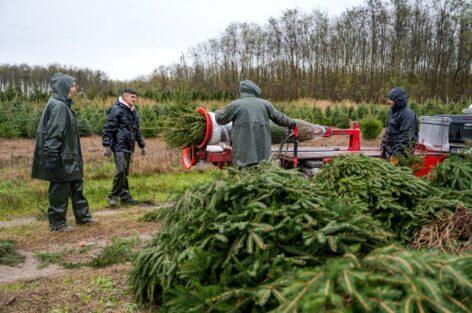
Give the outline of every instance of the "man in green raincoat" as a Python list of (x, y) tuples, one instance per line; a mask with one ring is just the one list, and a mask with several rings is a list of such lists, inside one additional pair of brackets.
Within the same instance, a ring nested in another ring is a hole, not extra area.
[(51, 79), (50, 84), (53, 92), (42, 114), (36, 135), (36, 140), (32, 171), (32, 177), (50, 182), (48, 197), (49, 201), (48, 216), (51, 231), (66, 231), (70, 230), (66, 220), (66, 215), (69, 196), (72, 203), (76, 224), (93, 224), (87, 201), (83, 194), (83, 164), (77, 120), (75, 112), (71, 109), (72, 101), (70, 97), (76, 93), (75, 78), (61, 73), (55, 73)]
[(218, 124), (223, 125), (233, 122), (232, 131), (232, 146), (233, 162), (240, 167), (245, 167), (250, 165), (257, 164), (264, 160), (268, 160), (271, 155), (271, 137), (269, 129), (269, 120), (283, 127), (294, 127), (296, 123), (277, 110), (270, 102), (260, 98), (261, 94), (261, 90), (256, 84), (249, 80), (244, 80), (240, 82), (240, 99), (234, 101), (221, 111), (217, 111), (215, 117)]

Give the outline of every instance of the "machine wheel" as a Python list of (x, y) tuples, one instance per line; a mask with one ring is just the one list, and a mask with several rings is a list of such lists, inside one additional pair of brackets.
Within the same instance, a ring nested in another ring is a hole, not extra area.
[(315, 168), (310, 168), (304, 167), (300, 170), (305, 179), (307, 179), (312, 177), (315, 176), (316, 173), (319, 172), (319, 169)]

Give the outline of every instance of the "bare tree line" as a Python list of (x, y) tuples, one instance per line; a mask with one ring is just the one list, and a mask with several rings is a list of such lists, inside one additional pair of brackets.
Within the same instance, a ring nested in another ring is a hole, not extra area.
[(50, 91), (49, 82), (52, 75), (57, 72), (62, 72), (75, 77), (80, 90), (84, 90), (90, 97), (112, 95), (113, 91), (114, 83), (108, 79), (107, 75), (101, 71), (97, 71), (72, 67), (66, 67), (58, 65), (40, 66), (32, 66), (25, 64), (16, 65), (0, 64), (0, 100), (9, 100), (17, 97), (28, 98), (34, 100), (44, 100)]
[(377, 100), (384, 97), (388, 89), (395, 85), (405, 86), (415, 98), (421, 99), (435, 97), (446, 99), (472, 98), (472, 2), (466, 1), (394, 0), (390, 1), (368, 0), (364, 5), (348, 9), (338, 17), (329, 17), (326, 13), (316, 10), (308, 13), (295, 9), (285, 11), (279, 18), (272, 18), (264, 25), (241, 23), (231, 23), (220, 36), (193, 47), (176, 66), (156, 68), (149, 82), (163, 90), (173, 81), (187, 81), (192, 90), (200, 90), (207, 95), (215, 91), (225, 91), (237, 94), (237, 81), (241, 78), (250, 78), (259, 83), (270, 98), (285, 99), (304, 97), (331, 99)]
[[(279, 17), (270, 19), (263, 25), (243, 23), (231, 23), (221, 35), (191, 48), (177, 64), (159, 67), (149, 76), (134, 80), (131, 84), (145, 96), (157, 99), (168, 97), (174, 90), (183, 84), (193, 92), (194, 98), (220, 98), (233, 97), (238, 94), (237, 83), (242, 78), (252, 79), (262, 87), (265, 97), (276, 99), (291, 99), (305, 97), (336, 100), (347, 99), (358, 101), (383, 99), (388, 89), (397, 84), (407, 88), (411, 96), (421, 101), (427, 98), (438, 98), (445, 100), (472, 99), (472, 2), (465, 0), (367, 0), (363, 5), (347, 9), (339, 16), (331, 17), (326, 13), (318, 10), (303, 12), (297, 9), (287, 10)], [(103, 72), (75, 69), (71, 69), (76, 76), (80, 74), (79, 82), (89, 95), (111, 94), (122, 86), (124, 82), (110, 81)], [(0, 66), (0, 91), (23, 81), (27, 70), (20, 68), (8, 71), (8, 66)], [(33, 86), (44, 92), (53, 68), (32, 68), (30, 79), (21, 90), (25, 91)]]

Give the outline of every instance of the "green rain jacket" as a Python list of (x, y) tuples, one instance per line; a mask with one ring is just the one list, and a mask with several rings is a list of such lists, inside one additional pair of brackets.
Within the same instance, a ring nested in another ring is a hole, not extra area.
[(267, 101), (260, 98), (261, 94), (261, 89), (250, 80), (243, 80), (240, 84), (240, 99), (234, 101), (221, 111), (217, 111), (215, 117), (218, 124), (223, 125), (233, 121), (232, 130), (232, 145), (233, 163), (241, 167), (253, 164), (257, 164), (263, 160), (268, 160), (271, 155), (271, 138), (269, 128), (269, 119), (281, 126), (288, 127), (293, 123), (290, 119), (273, 107), (273, 105)]
[[(67, 182), (82, 179), (83, 175), (83, 165), (79, 134), (77, 121), (75, 113), (71, 108), (72, 101), (68, 97), (70, 89), (75, 79), (73, 77), (59, 73), (55, 73), (51, 79), (50, 83), (53, 93), (48, 102), (43, 112), (36, 134), (36, 139), (34, 156), (32, 170), (32, 178), (55, 182)], [(45, 167), (46, 160), (56, 162), (59, 166), (54, 171), (48, 171)]]

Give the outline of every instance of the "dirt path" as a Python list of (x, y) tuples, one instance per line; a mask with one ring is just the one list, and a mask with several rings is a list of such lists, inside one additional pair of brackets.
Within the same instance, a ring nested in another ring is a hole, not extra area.
[[(147, 310), (138, 306), (134, 301), (127, 280), (130, 263), (112, 265), (104, 268), (93, 268), (86, 265), (67, 270), (64, 266), (52, 263), (43, 263), (38, 258), (38, 254), (59, 254), (64, 261), (76, 264), (86, 264), (115, 238), (137, 241), (133, 249), (138, 249), (151, 240), (161, 227), (160, 222), (145, 222), (140, 219), (148, 212), (159, 208), (148, 206), (142, 206), (93, 212), (94, 217), (100, 222), (90, 226), (78, 226), (72, 223), (73, 231), (65, 233), (50, 233), (47, 221), (38, 221), (34, 218), (24, 218), (0, 223), (0, 238), (16, 240), (19, 253), (25, 257), (24, 261), (17, 266), (0, 265), (0, 312), (52, 312), (89, 312), (93, 311), (108, 312), (147, 312)], [(73, 221), (72, 215), (69, 220)]]
[(23, 217), (25, 218), (21, 218), (5, 221), (0, 221), (0, 227), (9, 228), (9, 227), (13, 227), (30, 224), (31, 223), (37, 221), (37, 218), (33, 217)]
[(84, 268), (73, 270), (64, 270), (48, 276), (37, 278), (33, 281), (6, 285), (8, 289), (2, 289), (0, 285), (0, 313), (22, 313), (26, 312), (47, 313), (70, 313), (111, 312), (135, 313), (156, 312), (156, 308), (145, 308), (134, 302), (133, 293), (129, 288), (126, 274), (129, 270), (130, 263), (114, 265), (99, 269)]
[[(57, 276), (67, 274), (68, 270), (57, 264), (50, 264), (44, 267), (41, 266), (41, 262), (35, 256), (34, 252), (19, 250), (18, 252), (25, 257), (25, 261), (17, 266), (0, 265), (0, 285), (10, 284), (25, 281), (32, 281), (40, 278)], [(61, 251), (74, 251), (77, 253), (71, 253), (67, 258), (76, 261), (81, 259), (85, 259), (96, 253), (110, 242), (109, 240), (100, 240), (92, 241), (93, 237), (76, 244), (52, 245), (45, 251), (53, 253), (61, 253)], [(151, 240), (153, 236), (149, 233), (141, 233), (138, 237), (140, 242), (147, 242)], [(86, 254), (81, 253), (86, 249), (88, 250)], [(79, 246), (88, 247), (80, 249), (82, 248)]]
[[(36, 222), (38, 218), (29, 216), (31, 217), (27, 217), (19, 218), (11, 220), (4, 221), (0, 221), (0, 228), (7, 228), (19, 226), (26, 225)], [(129, 208), (121, 208), (119, 209), (109, 209), (93, 212), (93, 217), (100, 217), (114, 215), (122, 214), (130, 210)], [(147, 211), (158, 208), (166, 207), (166, 205), (157, 206), (143, 205), (143, 206), (136, 207), (140, 210)]]
[(10, 284), (15, 283), (21, 281), (30, 281), (35, 280), (39, 278), (46, 277), (50, 277), (56, 275), (60, 275), (64, 274), (66, 270), (60, 266), (55, 264), (42, 268), (40, 268), (41, 262), (34, 257), (34, 253), (25, 251), (19, 251), (25, 258), (24, 262), (18, 266), (14, 266), (0, 265), (0, 285)]
[(33, 218), (22, 218), (0, 224), (0, 238), (16, 240), (20, 252), (26, 260), (17, 266), (0, 265), (0, 285), (9, 284), (22, 281), (29, 281), (44, 277), (64, 274), (68, 271), (60, 266), (52, 264), (43, 268), (38, 268), (41, 263), (34, 255), (40, 252), (57, 253), (67, 253), (67, 258), (76, 262), (89, 257), (98, 252), (114, 238), (136, 238), (141, 242), (146, 242), (152, 239), (153, 235), (160, 230), (160, 224), (154, 222), (148, 223), (139, 220), (145, 213), (159, 208), (148, 206), (111, 210), (104, 210), (93, 213), (99, 223), (89, 226), (78, 226), (72, 225), (73, 231), (65, 233), (51, 233), (48, 229), (47, 221), (38, 221)]

